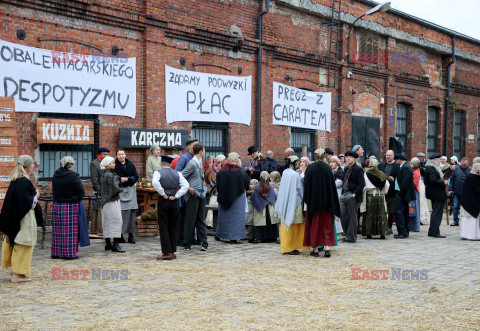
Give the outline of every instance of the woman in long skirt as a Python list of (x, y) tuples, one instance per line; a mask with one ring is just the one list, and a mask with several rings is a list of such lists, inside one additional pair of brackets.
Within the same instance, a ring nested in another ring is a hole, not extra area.
[(122, 224), (122, 235), (120, 238), (120, 243), (126, 243), (123, 235), (128, 233), (128, 243), (135, 244), (134, 236), (135, 230), (136, 215), (138, 209), (136, 188), (135, 184), (138, 180), (139, 177), (135, 165), (131, 161), (126, 158), (126, 152), (122, 149), (117, 150), (117, 157), (115, 163), (115, 168), (114, 172), (120, 177), (120, 186), (123, 190), (120, 194), (120, 200), (123, 223)]
[(15, 283), (31, 281), (31, 279), (27, 276), (31, 274), (30, 266), (34, 247), (37, 240), (37, 224), (39, 220), (36, 218), (34, 209), (37, 205), (39, 194), (32, 183), (29, 178), (29, 174), (34, 170), (35, 166), (33, 158), (28, 155), (21, 155), (18, 159), (15, 167), (10, 177), (11, 181), (5, 196), (3, 207), (0, 214), (0, 230), (3, 234), (1, 268), (12, 268), (11, 282)]
[(366, 211), (364, 214), (362, 228), (362, 235), (370, 239), (375, 235), (380, 235), (380, 239), (385, 239), (386, 235), (388, 235), (388, 218), (385, 197), (389, 189), (388, 176), (378, 169), (378, 160), (370, 158), (367, 172), (364, 175), (365, 181), (364, 196), (364, 200), (366, 204)]
[(463, 240), (480, 240), (480, 163), (475, 163), (472, 167), (472, 173), (465, 178), (462, 189), (460, 217), (460, 235)]
[(262, 171), (260, 175), (260, 182), (256, 185), (253, 193), (250, 199), (254, 207), (254, 214), (253, 218), (254, 228), (254, 238), (248, 241), (252, 243), (265, 242), (272, 242), (276, 240), (278, 236), (278, 229), (276, 225), (277, 221), (273, 219), (274, 211), (274, 205), (277, 198), (273, 188), (269, 182), (270, 176), (268, 172)]
[(60, 160), (61, 166), (54, 174), (52, 182), (53, 197), (52, 216), (52, 237), (51, 258), (72, 259), (78, 258), (77, 254), (79, 241), (81, 246), (89, 246), (88, 231), (86, 216), (82, 201), (85, 194), (84, 188), (77, 173), (73, 171), (75, 164), (75, 160), (70, 156), (66, 156)]
[[(108, 156), (101, 162), (100, 166), (102, 170), (101, 187), (102, 224), (103, 228), (103, 235), (106, 241), (105, 250), (111, 250), (114, 252), (124, 253), (125, 252), (119, 245), (121, 234), (123, 221), (120, 200), (120, 194), (123, 190), (120, 186), (120, 177), (114, 173), (115, 165), (115, 158)], [(113, 244), (110, 242), (113, 237)]]

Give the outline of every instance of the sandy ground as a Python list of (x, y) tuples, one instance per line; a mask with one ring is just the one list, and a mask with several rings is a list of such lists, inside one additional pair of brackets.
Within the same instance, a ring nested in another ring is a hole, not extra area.
[[(130, 328), (207, 329), (302, 329), (339, 328), (377, 330), (391, 328), (403, 330), (416, 329), (480, 329), (480, 272), (478, 262), (480, 254), (480, 242), (460, 241), (459, 228), (442, 225), (442, 232), (448, 235), (447, 240), (426, 237), (428, 226), (422, 226), (420, 233), (412, 233), (408, 240), (395, 240), (391, 235), (386, 241), (361, 239), (355, 244), (341, 244), (333, 250), (331, 259), (310, 257), (307, 251), (298, 256), (282, 256), (279, 244), (253, 244), (231, 245), (211, 240), (208, 252), (202, 252), (197, 245), (189, 252), (179, 251), (177, 261), (156, 261), (155, 256), (160, 253), (159, 238), (137, 238), (137, 245), (123, 244), (126, 254), (104, 252), (102, 240), (93, 240), (90, 247), (80, 249), (80, 259), (72, 261), (50, 260), (50, 241), (47, 236), (45, 248), (35, 247), (32, 265), (32, 283), (15, 284), (9, 283), (10, 269), (0, 271), (0, 329), (90, 329), (94, 328), (125, 329)], [(352, 267), (367, 270), (370, 277), (372, 270), (387, 270), (386, 280), (352, 280)], [(423, 270), (423, 279), (395, 279), (391, 268), (402, 268), (402, 278), (412, 274), (407, 270)], [(87, 280), (74, 279), (75, 270), (82, 272)]]

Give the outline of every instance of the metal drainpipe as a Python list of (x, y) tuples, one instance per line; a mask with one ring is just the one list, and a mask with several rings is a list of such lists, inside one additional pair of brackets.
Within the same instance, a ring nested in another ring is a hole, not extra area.
[(447, 82), (447, 93), (445, 109), (445, 133), (444, 138), (445, 136), (444, 155), (447, 156), (448, 154), (448, 134), (449, 118), (449, 114), (450, 92), (450, 67), (454, 62), (455, 64), (455, 35), (452, 35), (452, 60), (447, 66), (446, 78)]
[(257, 80), (256, 85), (257, 89), (256, 94), (256, 146), (260, 152), (261, 148), (261, 91), (262, 85), (261, 81), (262, 77), (261, 78), (262, 68), (262, 19), (264, 15), (268, 13), (269, 9), (269, 0), (265, 0), (265, 9), (260, 13), (258, 17), (257, 34), (257, 39), (259, 40), (259, 44), (257, 58), (257, 74), (256, 78)]

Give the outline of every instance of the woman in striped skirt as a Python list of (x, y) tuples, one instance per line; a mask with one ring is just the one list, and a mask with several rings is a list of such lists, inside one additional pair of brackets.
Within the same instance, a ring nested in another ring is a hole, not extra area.
[(81, 247), (89, 245), (87, 222), (82, 200), (85, 194), (84, 188), (77, 173), (73, 171), (75, 164), (75, 160), (70, 156), (66, 156), (60, 160), (61, 166), (54, 174), (52, 182), (53, 195), (52, 218), (52, 237), (51, 258), (56, 259), (74, 259), (78, 258), (77, 254), (79, 241)]

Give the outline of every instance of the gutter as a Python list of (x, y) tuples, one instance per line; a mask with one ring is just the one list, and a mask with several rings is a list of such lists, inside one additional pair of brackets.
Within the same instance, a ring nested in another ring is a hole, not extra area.
[(447, 89), (447, 94), (445, 102), (445, 132), (444, 139), (445, 143), (444, 148), (444, 154), (442, 155), (448, 155), (448, 139), (449, 119), (449, 115), (450, 93), (451, 86), (450, 79), (450, 69), (451, 65), (455, 63), (455, 44), (456, 34), (452, 35), (452, 59), (450, 63), (446, 65), (447, 73), (446, 71)]
[(269, 12), (269, 0), (265, 0), (265, 9), (260, 13), (258, 17), (257, 28), (257, 38), (259, 42), (257, 58), (257, 65), (256, 88), (256, 146), (260, 152), (261, 150), (261, 99), (262, 77), (262, 52), (263, 48), (262, 41), (262, 20), (263, 16)]

